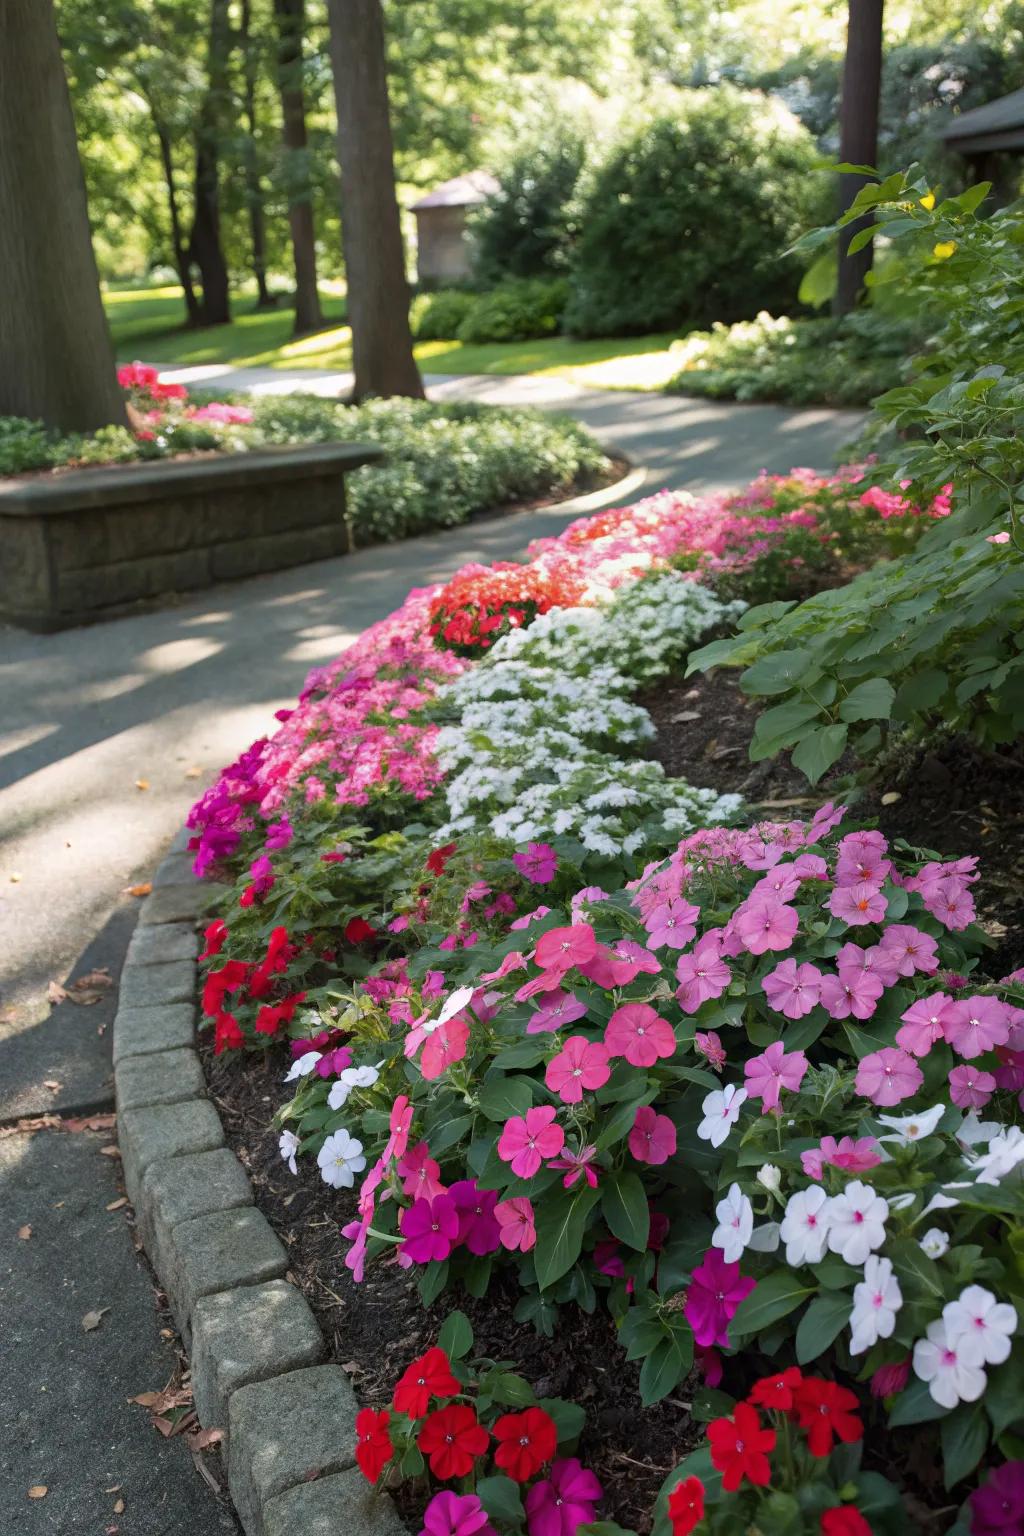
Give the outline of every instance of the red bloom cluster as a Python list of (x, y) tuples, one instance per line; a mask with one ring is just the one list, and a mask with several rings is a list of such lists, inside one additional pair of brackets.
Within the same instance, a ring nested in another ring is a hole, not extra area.
[(136, 362), (119, 368), (117, 376), (120, 387), (130, 393), (143, 397), (145, 403), (152, 401), (181, 400), (187, 399), (187, 391), (184, 385), (160, 383), (157, 368)]
[(492, 647), (495, 640), (512, 629), (528, 626), (536, 616), (554, 608), (578, 605), (585, 589), (581, 579), (540, 566), (499, 562), (491, 567), (467, 565), (445, 586), (431, 604), (428, 627), (437, 647), (470, 656)]
[[(260, 1034), (273, 1035), (293, 1017), (296, 1007), (306, 999), (303, 991), (266, 1003), (276, 977), (285, 971), (295, 952), (282, 925), (272, 929), (265, 958), (256, 965), (233, 958), (207, 973), (203, 989), (203, 1012), (215, 1021), (215, 1054), (245, 1046), (245, 1037), (236, 1017), (225, 1005), (229, 994), (237, 994), (237, 1001), (253, 1001), (263, 1003), (257, 1014), (255, 1028)], [(219, 954), (229, 935), (227, 927), (221, 919), (207, 927), (205, 935), (206, 943), (202, 958), (212, 958)]]

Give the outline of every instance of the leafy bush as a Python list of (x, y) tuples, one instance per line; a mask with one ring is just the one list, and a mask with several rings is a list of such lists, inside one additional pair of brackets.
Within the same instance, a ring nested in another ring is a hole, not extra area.
[(801, 267), (792, 257), (780, 255), (805, 223), (810, 208), (807, 173), (815, 156), (813, 141), (784, 107), (768, 98), (719, 84), (714, 90), (681, 93), (682, 109), (679, 118), (661, 117), (630, 133), (595, 173), (583, 209), (565, 328), (583, 336), (635, 333), (749, 317), (762, 309), (783, 310), (796, 299)]
[(507, 277), (545, 277), (566, 272), (579, 230), (578, 187), (585, 160), (585, 145), (578, 131), (562, 122), (540, 140), (520, 149), (506, 166), (498, 170), (499, 189), (474, 216), (471, 225), (476, 245), (476, 268), (483, 281), (493, 283)]
[(565, 279), (536, 279), (522, 278), (507, 281), (477, 298), (458, 328), (458, 340), (469, 343), (506, 342), (534, 339), (558, 333), (567, 300), (568, 288)]
[(905, 371), (905, 361), (916, 339), (916, 327), (865, 309), (841, 318), (789, 319), (762, 312), (753, 321), (741, 321), (729, 326), (717, 321), (710, 331), (697, 331), (674, 343), (672, 351), (679, 355), (680, 371), (666, 387), (671, 392), (745, 401), (777, 400), (795, 404), (862, 405), (899, 383)]
[(34, 422), (23, 418), (0, 416), (0, 475), (14, 475), (51, 467), (54, 462), (55, 445), (53, 435), (42, 422)]
[(411, 320), (414, 337), (417, 341), (452, 340), (457, 338), (459, 327), (473, 308), (478, 298), (475, 294), (465, 289), (443, 289), (430, 293), (418, 294), (412, 302)]

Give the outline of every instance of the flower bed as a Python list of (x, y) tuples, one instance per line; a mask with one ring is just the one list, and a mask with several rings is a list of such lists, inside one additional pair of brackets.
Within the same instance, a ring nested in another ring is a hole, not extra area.
[[(192, 811), (198, 873), (227, 873), (235, 888), (207, 936), (203, 1002), (218, 1053), (268, 1046), (288, 1083), (276, 1118), (286, 1166), (316, 1165), (344, 1223), (344, 1263), (355, 1285), (418, 1287), (423, 1304), (468, 1296), (478, 1330), (489, 1286), (514, 1303), (514, 1322), (571, 1342), (574, 1311), (601, 1318), (638, 1374), (626, 1379), (664, 1432), (668, 1401), (688, 1400), (651, 1493), (657, 1535), (756, 1530), (848, 1536), (906, 1528), (996, 1531), (1000, 1503), (1016, 1509), (1018, 1228), (1024, 1136), (1015, 1122), (1024, 1078), (1024, 991), (1019, 973), (993, 981), (980, 966), (988, 940), (975, 920), (976, 858), (947, 859), (858, 828), (830, 803), (797, 820), (751, 817), (738, 797), (669, 778), (644, 752), (653, 725), (634, 693), (676, 668), (707, 631), (743, 621), (743, 599), (807, 577), (791, 543), (794, 527), (837, 565), (911, 543), (923, 519), (851, 470), (829, 479), (800, 473), (729, 498), (655, 497), (538, 543), (527, 568), (465, 569), (445, 588), (420, 591), (310, 682), (274, 737), (254, 744)], [(482, 1349), (464, 1312), (450, 1309), (437, 1340), (361, 1414), (357, 1458), (370, 1480), (409, 1485), (407, 1509), (430, 1536), (472, 1536), (492, 1530), (559, 1536), (635, 1507), (581, 1461), (589, 1443), (580, 1412), (517, 1372), (486, 1317)], [(927, 1475), (938, 1448), (947, 1493)]]

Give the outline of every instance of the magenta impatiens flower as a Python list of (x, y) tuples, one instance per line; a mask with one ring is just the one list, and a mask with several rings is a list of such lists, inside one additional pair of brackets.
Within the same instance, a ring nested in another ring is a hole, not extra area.
[(660, 1059), (667, 1059), (675, 1053), (677, 1041), (672, 1026), (658, 1015), (654, 1008), (644, 1003), (626, 1003), (613, 1013), (606, 1028), (604, 1041), (609, 1057), (623, 1057), (632, 1065), (643, 1068), (651, 1067)]
[(537, 943), (535, 954), (536, 963), (542, 970), (561, 974), (576, 966), (593, 958), (597, 950), (597, 943), (593, 928), (587, 922), (565, 927), (553, 928), (541, 936)]
[(493, 1210), (499, 1225), (500, 1244), (509, 1251), (527, 1252), (536, 1245), (535, 1215), (531, 1201), (526, 1196), (517, 1196), (498, 1203)]
[(564, 1172), (563, 1187), (569, 1189), (582, 1178), (590, 1188), (598, 1188), (598, 1175), (593, 1165), (597, 1156), (597, 1148), (595, 1144), (587, 1144), (576, 1151), (566, 1146), (561, 1153), (549, 1163), (548, 1168)]
[(703, 1262), (692, 1273), (690, 1285), (687, 1291), (684, 1312), (698, 1346), (728, 1346), (728, 1325), (742, 1301), (756, 1286), (755, 1279), (741, 1276), (739, 1262), (725, 1262), (720, 1249), (712, 1248), (706, 1252)]
[(442, 1490), (433, 1497), (424, 1512), (423, 1523), (419, 1536), (497, 1536), (478, 1497), (474, 1494), (459, 1495), (449, 1490)]
[(567, 993), (560, 987), (538, 994), (539, 1006), (530, 1019), (527, 1025), (527, 1034), (556, 1031), (560, 1028), (585, 1016), (587, 1012), (587, 1006), (573, 993)]
[(546, 843), (530, 843), (525, 850), (518, 851), (513, 854), (513, 864), (524, 877), (536, 884), (547, 884), (553, 879), (557, 869), (558, 860), (554, 849)]
[(543, 1162), (559, 1153), (564, 1145), (564, 1130), (555, 1122), (556, 1110), (552, 1105), (530, 1108), (524, 1117), (514, 1116), (506, 1122), (498, 1142), (498, 1154), (502, 1160), (510, 1163), (512, 1170), (519, 1178), (532, 1178)]
[(949, 1074), (950, 1096), (953, 1103), (963, 1110), (983, 1108), (989, 1101), (997, 1086), (997, 1080), (993, 1075), (971, 1065), (963, 1064), (953, 1069)]
[(480, 1190), (474, 1180), (461, 1180), (451, 1185), (448, 1192), (457, 1209), (459, 1221), (457, 1242), (464, 1245), (475, 1256), (484, 1256), (494, 1252), (500, 1245), (500, 1227), (495, 1212), (497, 1201), (497, 1192)]
[(583, 1467), (577, 1458), (554, 1460), (547, 1479), (534, 1484), (527, 1492), (525, 1500), (528, 1536), (574, 1536), (581, 1525), (592, 1523), (596, 1515), (596, 1505), (603, 1495), (602, 1486), (594, 1474)]
[(771, 1008), (791, 1019), (799, 1019), (811, 1011), (820, 1002), (822, 974), (812, 963), (798, 964), (793, 958), (787, 958), (765, 976), (762, 984)]
[(696, 1013), (705, 1001), (719, 997), (731, 982), (731, 974), (721, 957), (717, 942), (706, 939), (699, 941), (691, 953), (680, 956), (676, 968), (676, 976), (680, 984), (675, 994), (682, 1010), (688, 1014)]
[(795, 909), (769, 895), (744, 902), (734, 913), (731, 926), (744, 948), (751, 954), (759, 955), (770, 950), (779, 951), (789, 949), (799, 926), (799, 916)]
[(973, 995), (956, 1003), (948, 1012), (944, 1025), (945, 1038), (957, 1053), (966, 1059), (971, 1059), (1006, 1043), (1009, 1037), (1009, 1026), (1005, 1007), (997, 998)]
[(454, 1200), (446, 1193), (430, 1199), (418, 1199), (401, 1213), (399, 1227), (403, 1238), (402, 1253), (415, 1264), (447, 1259), (458, 1239), (459, 1227), (459, 1214)]
[(562, 1051), (548, 1063), (545, 1076), (545, 1085), (566, 1103), (574, 1104), (581, 1102), (584, 1090), (593, 1090), (602, 1086), (610, 1078), (609, 1053), (603, 1044), (588, 1041), (584, 1036), (571, 1036), (566, 1039)]
[(864, 880), (852, 885), (835, 888), (826, 904), (830, 913), (850, 926), (882, 922), (889, 904), (877, 886)]
[(880, 1107), (888, 1107), (914, 1095), (922, 1085), (923, 1075), (914, 1058), (899, 1048), (887, 1047), (866, 1056), (860, 1061), (855, 1082), (856, 1092), (867, 1098)]
[(798, 1090), (808, 1067), (807, 1058), (802, 1050), (786, 1053), (782, 1041), (774, 1041), (763, 1053), (747, 1062), (744, 1069), (746, 1090), (750, 1099), (762, 1099), (762, 1115), (779, 1108), (781, 1088), (791, 1091)]
[(634, 1125), (628, 1136), (629, 1151), (637, 1162), (658, 1166), (665, 1163), (677, 1150), (677, 1134), (675, 1125), (668, 1116), (659, 1114), (649, 1106), (643, 1106), (637, 1109)]
[(993, 1471), (984, 1485), (970, 1494), (972, 1536), (1017, 1536), (1024, 1527), (1024, 1461), (1018, 1460), (1004, 1463)]

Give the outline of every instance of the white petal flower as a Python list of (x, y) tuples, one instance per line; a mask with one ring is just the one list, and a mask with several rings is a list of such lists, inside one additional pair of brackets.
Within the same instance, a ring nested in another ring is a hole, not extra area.
[(950, 1242), (948, 1235), (940, 1229), (932, 1227), (920, 1239), (919, 1246), (928, 1258), (937, 1260), (945, 1255), (949, 1248)]
[(327, 1137), (318, 1155), (317, 1159), (324, 1181), (335, 1188), (351, 1188), (354, 1183), (354, 1175), (366, 1168), (366, 1159), (363, 1153), (363, 1144), (343, 1128)]
[(963, 1147), (969, 1149), (980, 1143), (987, 1143), (1003, 1129), (999, 1122), (982, 1122), (973, 1108), (965, 1114), (962, 1124), (956, 1133), (957, 1142)]
[(815, 1185), (793, 1194), (788, 1201), (784, 1218), (780, 1225), (780, 1238), (786, 1245), (786, 1260), (791, 1268), (820, 1262), (824, 1255), (830, 1226), (830, 1199), (822, 1186)]
[(281, 1157), (287, 1164), (293, 1175), (297, 1174), (296, 1155), (300, 1142), (299, 1137), (293, 1132), (287, 1129), (281, 1132), (279, 1139), (279, 1149)]
[(710, 1142), (713, 1147), (718, 1148), (726, 1141), (732, 1127), (738, 1119), (741, 1107), (748, 1097), (746, 1089), (730, 1084), (723, 1089), (710, 1092), (703, 1100), (702, 1107), (704, 1118), (696, 1130), (700, 1139)]
[(862, 1354), (880, 1339), (891, 1337), (895, 1327), (896, 1314), (903, 1305), (902, 1293), (889, 1259), (872, 1254), (866, 1261), (863, 1281), (857, 1284), (854, 1290), (854, 1303), (850, 1321), (851, 1327), (851, 1354)]
[(721, 1250), (727, 1263), (738, 1262), (749, 1243), (753, 1227), (753, 1209), (750, 1201), (736, 1182), (730, 1186), (727, 1197), (716, 1206), (716, 1213), (719, 1223), (711, 1238), (712, 1245)]
[(890, 1127), (894, 1133), (878, 1137), (879, 1141), (891, 1141), (903, 1146), (922, 1139), (934, 1133), (946, 1110), (946, 1106), (940, 1103), (916, 1115), (904, 1116), (878, 1115), (877, 1118), (880, 1123)]
[(313, 1050), (305, 1053), (296, 1059), (292, 1064), (284, 1079), (285, 1082), (291, 1082), (311, 1073), (323, 1055), (320, 1051)]
[(847, 1263), (858, 1268), (864, 1265), (870, 1253), (881, 1246), (885, 1239), (885, 1223), (889, 1213), (888, 1203), (869, 1186), (857, 1180), (849, 1182), (843, 1192), (831, 1200), (828, 1246)]
[(1019, 1167), (1024, 1160), (1024, 1133), (1019, 1126), (1011, 1126), (1008, 1130), (992, 1137), (989, 1142), (987, 1152), (979, 1156), (974, 1166), (978, 1169), (977, 1180), (978, 1184), (998, 1185)]
[(468, 1006), (473, 997), (474, 987), (460, 987), (450, 994), (443, 1005), (434, 1025), (435, 1028), (445, 1023)]
[(1004, 1363), (1009, 1356), (1018, 1321), (1016, 1309), (1008, 1303), (1000, 1303), (993, 1293), (978, 1285), (971, 1285), (964, 1290), (958, 1300), (946, 1304), (942, 1314), (945, 1325), (947, 1338), (961, 1359), (973, 1365), (996, 1365)]
[(961, 1358), (960, 1352), (949, 1343), (944, 1321), (938, 1318), (927, 1326), (927, 1339), (916, 1341), (913, 1351), (913, 1368), (917, 1377), (928, 1384), (930, 1396), (939, 1405), (948, 1409), (955, 1408), (960, 1401), (974, 1402), (981, 1398), (985, 1391), (987, 1383), (986, 1373), (982, 1368)]
[(781, 1173), (778, 1167), (770, 1163), (766, 1163), (757, 1171), (757, 1180), (765, 1189), (771, 1192), (779, 1192), (781, 1185)]

